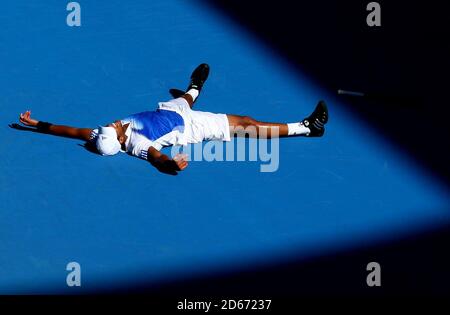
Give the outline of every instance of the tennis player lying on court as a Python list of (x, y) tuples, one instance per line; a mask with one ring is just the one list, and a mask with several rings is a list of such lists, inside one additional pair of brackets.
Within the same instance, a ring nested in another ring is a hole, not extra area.
[(84, 140), (102, 155), (113, 155), (119, 152), (125, 152), (146, 160), (162, 172), (175, 175), (179, 171), (184, 170), (188, 164), (186, 155), (178, 154), (172, 158), (159, 152), (164, 147), (174, 145), (186, 145), (190, 143), (196, 143), (206, 140), (215, 140), (230, 141), (230, 136), (242, 136), (246, 134), (251, 137), (277, 137), (296, 136), (319, 137), (323, 135), (325, 130), (324, 126), (328, 120), (328, 111), (324, 102), (320, 101), (312, 114), (300, 122), (290, 123), (278, 123), (260, 122), (250, 117), (226, 114), (218, 114), (192, 110), (193, 105), (200, 93), (209, 73), (209, 65), (201, 64), (192, 73), (190, 83), (185, 93), (167, 102), (160, 102), (158, 108), (154, 111), (147, 111), (131, 115), (121, 120), (117, 120), (105, 126), (101, 126), (96, 129), (72, 127), (52, 124), (32, 119), (30, 110), (20, 114), (20, 122), (27, 126), (36, 127), (36, 131), (53, 135), (62, 136)]

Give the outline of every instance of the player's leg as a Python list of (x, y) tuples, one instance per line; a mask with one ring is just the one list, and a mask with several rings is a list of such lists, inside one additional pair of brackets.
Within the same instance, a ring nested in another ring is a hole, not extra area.
[(265, 137), (269, 138), (274, 137), (283, 137), (288, 136), (288, 125), (284, 123), (274, 123), (257, 121), (257, 120), (249, 116), (231, 115), (227, 114), (231, 134), (238, 136), (245, 136), (247, 135), (251, 137)]
[(284, 123), (262, 122), (255, 119), (249, 116), (227, 115), (231, 134), (239, 136), (262, 137), (272, 138), (273, 137), (300, 136), (319, 137), (323, 135), (325, 130), (324, 126), (328, 121), (328, 111), (325, 102), (320, 101), (311, 115), (300, 122), (292, 123)]
[(190, 108), (194, 107), (193, 106), (194, 101), (194, 97), (191, 95), (187, 93), (180, 96), (180, 97), (186, 100), (189, 105)]
[[(192, 108), (198, 96), (201, 91), (203, 86), (209, 75), (209, 67), (207, 64), (203, 63), (196, 68), (191, 75), (191, 79), (187, 89), (185, 93), (180, 96), (186, 100), (191, 108)], [(173, 96), (175, 92), (177, 94), (179, 90), (171, 89), (170, 91)]]
[[(177, 107), (181, 106), (180, 110), (183, 111), (183, 107), (185, 106), (184, 101), (185, 101), (191, 110), (195, 102), (201, 91), (203, 86), (209, 75), (209, 66), (205, 63), (199, 65), (192, 73), (190, 78), (190, 82), (186, 91), (186, 92), (176, 89), (171, 89), (170, 92), (174, 98), (174, 99), (168, 102), (165, 102), (166, 106)], [(182, 98), (184, 100), (182, 105), (179, 105)]]

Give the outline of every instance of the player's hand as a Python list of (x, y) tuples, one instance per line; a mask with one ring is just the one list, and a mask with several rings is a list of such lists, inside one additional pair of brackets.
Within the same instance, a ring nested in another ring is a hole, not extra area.
[(180, 171), (185, 169), (188, 165), (188, 158), (186, 154), (178, 154), (174, 156), (172, 160), (174, 161), (177, 169), (178, 170)]
[(184, 170), (188, 165), (187, 159), (187, 155), (183, 154), (178, 154), (171, 158), (164, 154), (162, 154), (154, 148), (150, 148), (148, 158), (151, 164), (157, 168), (160, 172), (171, 175), (177, 175), (179, 171)]
[(38, 123), (38, 121), (34, 119), (32, 119), (30, 115), (31, 115), (31, 111), (26, 111), (25, 113), (21, 113), (19, 117), (19, 121), (23, 124), (27, 126), (36, 126)]

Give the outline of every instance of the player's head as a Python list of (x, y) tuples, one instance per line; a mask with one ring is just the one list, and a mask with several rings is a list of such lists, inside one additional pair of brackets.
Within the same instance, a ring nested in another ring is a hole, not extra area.
[(120, 151), (121, 145), (117, 138), (117, 133), (115, 128), (108, 126), (104, 127), (99, 125), (98, 132), (98, 136), (96, 141), (96, 145), (98, 152), (102, 155), (115, 155)]
[(120, 121), (115, 122), (110, 124), (106, 126), (99, 126), (98, 131), (98, 136), (96, 142), (97, 151), (102, 155), (114, 155), (118, 153), (122, 148), (122, 144), (124, 144), (126, 139), (125, 131)]

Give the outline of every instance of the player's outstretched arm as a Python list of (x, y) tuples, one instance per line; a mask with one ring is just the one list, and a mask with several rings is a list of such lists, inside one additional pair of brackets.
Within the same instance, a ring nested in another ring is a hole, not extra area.
[(19, 121), (24, 125), (37, 128), (37, 131), (48, 134), (59, 136), (72, 138), (79, 139), (87, 141), (89, 140), (91, 135), (92, 129), (88, 128), (78, 128), (67, 126), (59, 125), (55, 125), (41, 122), (35, 119), (31, 118), (31, 111), (26, 111), (25, 113), (21, 113), (19, 117)]
[(166, 155), (157, 150), (153, 147), (149, 147), (147, 158), (150, 163), (160, 171), (167, 174), (173, 175), (177, 175), (177, 172), (185, 169), (188, 165), (187, 156), (183, 154), (178, 154), (172, 159)]

